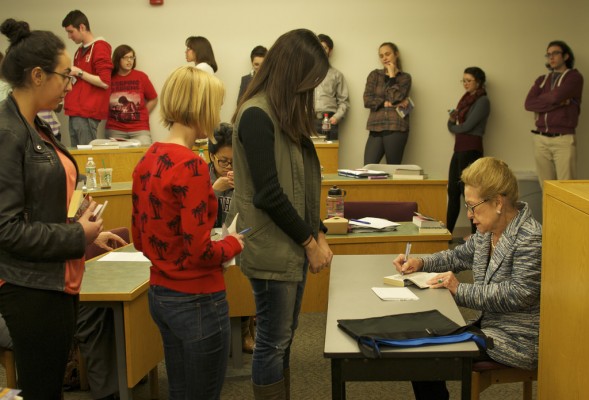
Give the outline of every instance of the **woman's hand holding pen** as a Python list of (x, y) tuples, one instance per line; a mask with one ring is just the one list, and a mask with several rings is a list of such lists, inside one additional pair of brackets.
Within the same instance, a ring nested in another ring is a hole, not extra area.
[(456, 294), (459, 282), (455, 276), (452, 272), (445, 272), (437, 275), (431, 279), (426, 282), (432, 288), (446, 288), (450, 291), (452, 295)]
[(91, 203), (83, 214), (78, 220), (84, 231), (86, 242), (88, 244), (93, 243), (103, 229), (103, 220), (101, 217), (94, 221), (94, 217), (93, 213), (98, 203), (91, 201)]
[(213, 184), (213, 189), (217, 191), (222, 192), (234, 188), (234, 184), (233, 175), (231, 171), (231, 176), (228, 175), (224, 177), (218, 177)]
[(423, 260), (416, 258), (410, 258), (407, 260), (405, 260), (405, 254), (399, 254), (393, 262), (393, 264), (398, 272), (403, 274), (407, 274), (419, 271), (423, 268)]

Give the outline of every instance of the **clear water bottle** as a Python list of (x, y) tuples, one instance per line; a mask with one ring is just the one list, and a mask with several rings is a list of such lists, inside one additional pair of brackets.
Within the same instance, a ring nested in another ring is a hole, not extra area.
[(204, 149), (200, 148), (199, 151), (199, 157), (201, 157), (206, 163), (207, 161), (204, 153)]
[(322, 121), (322, 135), (326, 135), (326, 139), (330, 136), (331, 128), (331, 123), (329, 118), (328, 113), (324, 113), (324, 117)]
[(89, 190), (94, 190), (97, 188), (96, 165), (93, 159), (93, 157), (88, 157), (88, 160), (85, 167), (86, 181), (86, 188)]
[(329, 190), (327, 196), (327, 201), (326, 205), (327, 213), (327, 218), (336, 217), (344, 217), (344, 198), (346, 192), (334, 185)]

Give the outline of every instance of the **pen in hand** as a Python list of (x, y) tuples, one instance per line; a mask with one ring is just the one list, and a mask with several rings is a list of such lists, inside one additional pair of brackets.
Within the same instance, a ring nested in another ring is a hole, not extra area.
[(243, 230), (238, 233), (239, 235), (243, 235), (250, 231), (253, 228), (249, 227)]
[[(410, 242), (407, 242), (406, 247), (404, 258), (404, 263), (407, 263), (409, 258), (411, 247), (412, 246)], [(402, 275), (404, 275), (404, 271), (402, 269), (401, 274)]]

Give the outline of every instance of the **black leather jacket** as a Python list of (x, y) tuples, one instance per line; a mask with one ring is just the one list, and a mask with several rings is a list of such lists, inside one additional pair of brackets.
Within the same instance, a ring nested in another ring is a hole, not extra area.
[[(63, 291), (65, 286), (65, 260), (82, 258), (85, 248), (85, 235), (81, 225), (77, 223), (67, 224), (67, 192), (65, 171), (57, 153), (53, 147), (42, 140), (38, 132), (26, 122), (12, 96), (0, 103), (0, 279), (21, 286), (41, 289)], [(73, 158), (61, 143), (55, 141), (50, 129), (37, 118), (36, 123), (44, 129), (48, 129), (48, 135), (63, 152), (75, 163)]]

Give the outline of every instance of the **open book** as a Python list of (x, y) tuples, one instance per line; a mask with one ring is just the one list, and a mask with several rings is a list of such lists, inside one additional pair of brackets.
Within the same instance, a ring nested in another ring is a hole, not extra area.
[(397, 274), (389, 276), (385, 276), (383, 279), (384, 283), (388, 285), (397, 286), (401, 287), (406, 286), (413, 284), (417, 285), (420, 288), (428, 288), (429, 286), (426, 282), (437, 275), (439, 273), (431, 272), (433, 273), (421, 272), (414, 272), (416, 273), (401, 275), (402, 274)]

